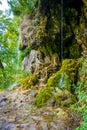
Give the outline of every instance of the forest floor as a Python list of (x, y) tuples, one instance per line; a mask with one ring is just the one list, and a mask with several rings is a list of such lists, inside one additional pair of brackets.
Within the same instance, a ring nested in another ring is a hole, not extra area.
[(75, 111), (68, 109), (70, 108), (63, 109), (65, 108), (60, 108), (56, 106), (52, 106), (51, 104), (48, 106), (43, 107), (41, 108), (37, 108), (34, 106), (34, 102), (35, 96), (37, 92), (37, 90), (24, 90), (20, 87), (13, 90), (6, 91), (0, 92), (0, 130), (73, 130), (80, 125), (81, 121), (81, 118), (79, 114)]

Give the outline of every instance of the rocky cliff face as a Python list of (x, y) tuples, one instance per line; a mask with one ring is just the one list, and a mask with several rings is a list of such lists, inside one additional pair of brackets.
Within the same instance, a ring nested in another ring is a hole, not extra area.
[[(26, 50), (27, 48), (31, 48), (31, 50), (24, 58), (22, 62), (23, 66), (23, 69), (33, 73), (31, 75), (27, 77), (22, 81), (22, 85), (24, 89), (28, 89), (34, 91), (36, 90), (36, 93), (34, 95), (34, 105), (39, 108), (44, 106), (45, 108), (49, 107), (48, 108), (52, 107), (53, 108), (52, 112), (56, 111), (55, 110), (54, 108), (58, 108), (58, 109), (62, 108), (65, 110), (69, 109), (72, 110), (71, 106), (73, 103), (80, 112), (82, 110), (81, 109), (85, 111), (83, 115), (86, 115), (87, 111), (86, 105), (87, 106), (86, 100), (87, 98), (87, 90), (86, 92), (87, 84), (87, 76), (86, 71), (87, 63), (86, 65), (87, 53), (87, 0), (70, 0), (64, 1), (63, 3), (58, 0), (39, 0), (41, 1), (36, 1), (36, 6), (35, 11), (31, 12), (33, 13), (29, 15), (28, 14), (24, 15), (22, 20), (21, 27), (21, 34), (22, 42), (20, 46), (21, 51), (22, 50)], [(80, 120), (77, 121), (83, 125), (82, 128), (83, 130), (84, 123), (82, 124)], [(64, 120), (64, 122), (68, 120), (67, 115)], [(61, 116), (57, 115), (59, 119), (60, 121), (60, 117)], [(55, 128), (58, 129), (59, 125)], [(64, 130), (68, 128), (64, 127)], [(70, 121), (68, 124), (70, 125)], [(62, 128), (63, 130), (63, 127), (59, 127)], [(69, 113), (71, 113), (70, 110)], [(70, 128), (71, 130), (71, 125)]]
[[(63, 2), (63, 4), (58, 0), (45, 0), (41, 0), (39, 3), (37, 0), (35, 10), (30, 15), (26, 14), (23, 17), (21, 25), (21, 34), (22, 42), (20, 46), (22, 50), (26, 48), (31, 48), (31, 52), (24, 58), (23, 63), (23, 69), (30, 71), (38, 76), (41, 81), (44, 77), (44, 82), (46, 82), (49, 77), (58, 70), (62, 59), (61, 58), (65, 59), (67, 58), (71, 59), (75, 59), (79, 58), (82, 54), (83, 51), (83, 53), (87, 53), (87, 33), (86, 29), (87, 23), (87, 0), (79, 0), (77, 1), (73, 0), (69, 1), (69, 0)], [(60, 9), (64, 8), (63, 9), (63, 10)]]

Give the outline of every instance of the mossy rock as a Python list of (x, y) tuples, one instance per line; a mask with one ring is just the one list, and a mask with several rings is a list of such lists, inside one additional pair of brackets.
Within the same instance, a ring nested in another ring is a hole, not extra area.
[(71, 88), (70, 80), (67, 74), (60, 71), (58, 71), (58, 72), (48, 79), (47, 85), (48, 87), (52, 87), (56, 90), (59, 88), (64, 88), (69, 90), (70, 92)]
[(77, 70), (78, 64), (76, 60), (72, 59), (67, 59), (63, 60), (61, 68), (62, 73), (63, 71), (66, 72), (66, 73), (69, 77), (71, 80), (71, 82), (74, 82)]
[(24, 89), (26, 89), (30, 88), (35, 85), (36, 85), (36, 84), (38, 81), (37, 76), (33, 74), (27, 77), (23, 80), (22, 79), (21, 83)]
[(60, 69), (60, 70), (50, 77), (47, 82), (47, 86), (40, 91), (36, 98), (35, 103), (35, 104), (37, 107), (41, 107), (47, 104), (47, 101), (51, 99), (53, 96), (54, 98), (54, 99), (57, 103), (58, 101), (60, 105), (63, 106), (67, 106), (75, 102), (76, 101), (75, 97), (71, 94), (71, 84), (74, 83), (75, 79), (76, 72), (77, 66), (76, 61), (71, 59), (66, 59), (68, 60), (64, 60), (62, 63), (62, 65)]
[(42, 107), (42, 106), (46, 105), (47, 101), (52, 97), (52, 89), (50, 88), (44, 87), (46, 88), (42, 89), (36, 97), (35, 101), (35, 105), (38, 107)]
[(60, 106), (64, 107), (68, 107), (72, 104), (76, 103), (76, 97), (67, 90), (62, 90), (64, 91), (61, 90), (55, 94), (54, 97), (54, 103), (55, 101), (57, 105), (58, 104)]
[(53, 87), (54, 89), (61, 88), (66, 89), (70, 91), (71, 91), (71, 83), (72, 85), (75, 81), (75, 79), (77, 67), (76, 61), (71, 59), (66, 59), (64, 60), (63, 60), (62, 64), (61, 69), (49, 78), (47, 82), (47, 86), (49, 87)]

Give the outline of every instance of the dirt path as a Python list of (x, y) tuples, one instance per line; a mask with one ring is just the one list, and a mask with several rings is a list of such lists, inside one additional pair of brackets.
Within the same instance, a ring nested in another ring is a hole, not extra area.
[(77, 127), (75, 126), (78, 126), (81, 120), (81, 119), (77, 113), (68, 109), (66, 110), (56, 107), (48, 106), (41, 108), (37, 109), (33, 104), (34, 104), (34, 100), (35, 96), (37, 90), (31, 91), (30, 90), (26, 91), (25, 91), (20, 88), (17, 89), (9, 91), (0, 92), (0, 130), (75, 130), (73, 129)]

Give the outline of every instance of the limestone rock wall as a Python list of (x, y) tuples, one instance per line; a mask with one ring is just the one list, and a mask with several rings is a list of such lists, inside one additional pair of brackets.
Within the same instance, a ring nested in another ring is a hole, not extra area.
[[(55, 71), (59, 69), (60, 64), (61, 60), (61, 53), (63, 50), (63, 59), (68, 58), (75, 59), (79, 58), (82, 54), (82, 52), (85, 53), (87, 53), (87, 0), (76, 0), (78, 1), (73, 0), (69, 1), (71, 0), (64, 1), (63, 6), (63, 17), (61, 22), (61, 2), (58, 0), (42, 0), (39, 2), (37, 1), (36, 7), (34, 12), (31, 12), (33, 13), (29, 15), (27, 14), (24, 15), (21, 24), (21, 34), (22, 42), (20, 46), (21, 49), (25, 49), (27, 47), (32, 49), (31, 53), (25, 57), (22, 63), (23, 63), (23, 69), (36, 73), (36, 70), (38, 70), (38, 74), (41, 69), (44, 76), (47, 70), (47, 75), (54, 73)], [(63, 23), (63, 39), (61, 39), (61, 27), (62, 21)], [(63, 46), (61, 46), (61, 40), (63, 41)], [(51, 68), (46, 70), (45, 68)], [(47, 76), (47, 78), (50, 77), (48, 76)], [(39, 54), (39, 58), (38, 56)]]

